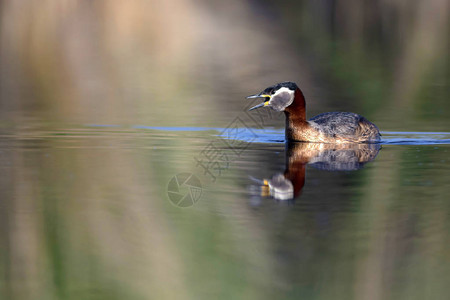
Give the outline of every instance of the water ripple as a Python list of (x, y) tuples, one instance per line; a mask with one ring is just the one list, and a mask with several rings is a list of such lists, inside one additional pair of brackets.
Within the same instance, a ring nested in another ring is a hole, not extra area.
[[(215, 128), (207, 127), (159, 127), (139, 125), (135, 125), (130, 128), (141, 130), (155, 130), (160, 131), (183, 132), (214, 131), (219, 133), (214, 136), (217, 136), (226, 139), (260, 143), (285, 143), (284, 133), (284, 129), (267, 128), (259, 129), (244, 127)], [(450, 132), (412, 132), (390, 131), (383, 131), (382, 134), (381, 144), (388, 145), (425, 145), (450, 144)], [(89, 125), (89, 127), (116, 127), (111, 125)]]

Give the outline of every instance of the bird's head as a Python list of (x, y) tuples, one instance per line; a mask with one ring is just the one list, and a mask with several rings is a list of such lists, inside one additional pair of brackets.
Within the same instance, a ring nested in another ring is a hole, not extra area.
[(298, 86), (292, 82), (284, 82), (265, 88), (261, 93), (249, 96), (246, 98), (262, 98), (265, 100), (261, 103), (249, 109), (250, 110), (256, 109), (262, 107), (269, 107), (276, 111), (283, 111), (294, 102), (297, 89), (298, 91)]

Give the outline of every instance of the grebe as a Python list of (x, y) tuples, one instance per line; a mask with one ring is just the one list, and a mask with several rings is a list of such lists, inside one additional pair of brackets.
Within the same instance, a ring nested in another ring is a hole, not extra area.
[(286, 125), (285, 134), (287, 142), (288, 141), (331, 143), (378, 143), (380, 140), (379, 128), (362, 116), (354, 113), (346, 112), (330, 112), (320, 114), (306, 121), (306, 116), (305, 99), (302, 92), (294, 82), (282, 82), (264, 89), (261, 93), (246, 98), (265, 98), (264, 102), (249, 109), (250, 110), (256, 109), (262, 107), (269, 107), (276, 111), (284, 111), (286, 118)]

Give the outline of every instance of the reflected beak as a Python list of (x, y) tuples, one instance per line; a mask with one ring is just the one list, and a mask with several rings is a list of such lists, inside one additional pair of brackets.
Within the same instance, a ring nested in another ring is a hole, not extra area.
[(249, 109), (249, 111), (262, 107), (270, 105), (269, 104), (269, 102), (271, 97), (270, 95), (262, 94), (255, 94), (257, 95), (253, 95), (246, 97), (247, 99), (260, 98), (265, 98), (264, 102), (253, 107)]

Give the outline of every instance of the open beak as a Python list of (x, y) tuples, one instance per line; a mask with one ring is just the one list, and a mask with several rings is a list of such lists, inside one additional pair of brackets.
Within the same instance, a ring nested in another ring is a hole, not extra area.
[(265, 98), (264, 102), (253, 107), (248, 110), (250, 111), (261, 107), (268, 106), (269, 104), (269, 103), (271, 96), (266, 94), (255, 94), (257, 95), (253, 95), (246, 97), (247, 99), (258, 98)]

